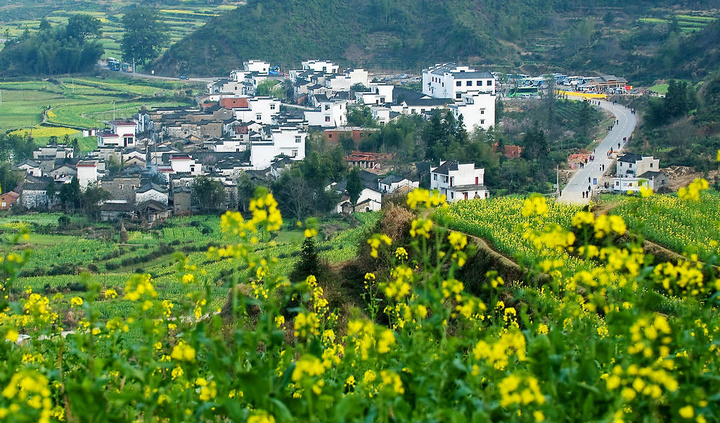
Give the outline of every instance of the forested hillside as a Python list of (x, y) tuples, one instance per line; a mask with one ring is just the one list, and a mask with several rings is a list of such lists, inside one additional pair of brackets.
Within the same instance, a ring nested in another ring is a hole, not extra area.
[(576, 1), (501, 0), (397, 0), (309, 0), (249, 0), (247, 4), (210, 21), (207, 25), (170, 48), (156, 65), (166, 73), (217, 74), (238, 66), (246, 59), (262, 58), (285, 67), (311, 57), (323, 57), (346, 64), (398, 70), (417, 69), (435, 62), (452, 60), (534, 72), (553, 70), (601, 70), (629, 75), (656, 70), (655, 57), (678, 51), (713, 21), (720, 1), (640, 1), (630, 4), (616, 0)]

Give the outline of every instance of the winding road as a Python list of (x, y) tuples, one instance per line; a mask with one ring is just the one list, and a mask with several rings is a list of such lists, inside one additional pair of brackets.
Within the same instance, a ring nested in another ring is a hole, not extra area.
[(623, 105), (601, 100), (598, 106), (614, 115), (618, 122), (609, 132), (593, 153), (595, 157), (594, 161), (589, 161), (584, 167), (577, 170), (568, 183), (562, 190), (558, 202), (582, 205), (590, 203), (590, 198), (583, 198), (583, 192), (587, 192), (589, 187), (593, 192), (597, 189), (604, 172), (609, 169), (615, 159), (608, 154), (611, 148), (615, 151), (622, 150), (625, 145), (624, 139), (629, 139), (637, 124), (637, 116), (628, 108)]

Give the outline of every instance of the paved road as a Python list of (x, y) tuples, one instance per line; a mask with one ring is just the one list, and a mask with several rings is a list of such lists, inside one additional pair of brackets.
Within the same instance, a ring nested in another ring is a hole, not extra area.
[(585, 168), (578, 169), (564, 188), (558, 201), (571, 204), (589, 204), (590, 198), (583, 198), (583, 193), (590, 185), (594, 191), (597, 187), (594, 183), (599, 183), (603, 173), (602, 164), (607, 171), (615, 159), (608, 156), (609, 150), (618, 151), (618, 145), (624, 148), (623, 138), (629, 139), (637, 124), (637, 116), (631, 113), (631, 109), (619, 104), (601, 100), (599, 106), (613, 114), (618, 122), (594, 151), (595, 161), (589, 161)]

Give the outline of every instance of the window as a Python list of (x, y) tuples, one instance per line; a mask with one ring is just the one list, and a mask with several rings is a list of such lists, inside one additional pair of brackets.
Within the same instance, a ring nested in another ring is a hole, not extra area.
[(486, 84), (487, 86), (491, 86), (492, 84), (492, 80), (487, 80)]
[(325, 116), (325, 122), (330, 122), (330, 116)]
[(301, 143), (302, 139), (303, 138), (299, 135), (296, 135), (295, 138), (295, 143)]
[(472, 81), (468, 80), (467, 82), (466, 80), (466, 86), (472, 86)]
[(451, 199), (454, 199), (454, 193), (453, 192), (449, 193), (451, 194)]
[(434, 176), (434, 180), (437, 181), (437, 174), (432, 175)]
[(456, 93), (456, 99), (459, 99), (457, 100), (461, 99), (461, 93)]
[(650, 163), (650, 168), (653, 168), (653, 163)]
[(298, 151), (299, 150), (295, 149), (291, 151), (291, 157), (297, 157), (298, 155)]
[(482, 126), (482, 124), (485, 124), (485, 120), (483, 119), (482, 118), (480, 122)]
[(628, 165), (631, 170), (632, 167), (632, 163), (631, 163)]
[(333, 134), (331, 132), (329, 135), (328, 133), (329, 139), (331, 139), (333, 138)]
[(483, 108), (480, 112), (481, 115), (485, 113), (485, 111)]
[(262, 114), (256, 114), (256, 121), (261, 121), (262, 119)]
[(456, 86), (461, 86), (461, 81), (456, 81)]
[(276, 104), (271, 104), (270, 106), (270, 110), (275, 110), (276, 108)]
[(325, 111), (327, 111), (331, 108), (330, 107), (329, 105), (325, 105), (324, 108)]
[(476, 86), (482, 86), (482, 81), (478, 80), (476, 83)]

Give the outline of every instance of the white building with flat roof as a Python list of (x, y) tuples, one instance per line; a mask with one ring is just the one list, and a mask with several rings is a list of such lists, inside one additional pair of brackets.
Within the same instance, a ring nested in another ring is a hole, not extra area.
[(494, 76), (488, 72), (480, 72), (466, 66), (459, 66), (452, 63), (437, 65), (422, 71), (422, 93), (435, 98), (450, 98), (458, 101), (462, 101), (462, 95), (468, 93), (496, 93), (496, 81)]
[(458, 120), (462, 115), (464, 126), (468, 132), (472, 132), (477, 129), (487, 130), (495, 124), (495, 114), (496, 96), (490, 93), (476, 93), (472, 94), (463, 94), (461, 102), (449, 105), (450, 109)]
[(438, 190), (441, 194), (445, 195), (448, 202), (453, 202), (478, 198), (485, 199), (489, 198), (489, 191), (484, 185), (484, 168), (476, 168), (474, 163), (461, 164), (457, 161), (445, 161), (435, 168), (431, 168), (431, 189)]
[(338, 73), (339, 69), (339, 65), (333, 63), (329, 61), (319, 60), (310, 60), (302, 62), (302, 70), (311, 70), (317, 72), (331, 73), (332, 74)]
[(290, 126), (277, 127), (264, 132), (262, 136), (251, 140), (250, 149), (250, 160), (252, 169), (259, 170), (268, 168), (276, 157), (282, 155), (286, 156), (295, 161), (303, 160), (305, 156), (305, 143), (307, 135), (306, 131), (298, 127)]

